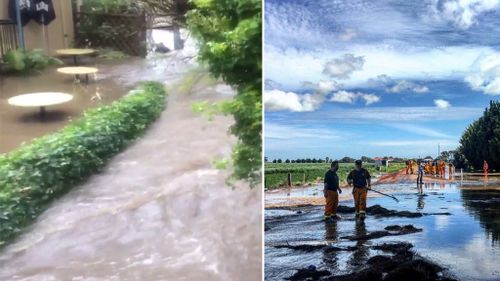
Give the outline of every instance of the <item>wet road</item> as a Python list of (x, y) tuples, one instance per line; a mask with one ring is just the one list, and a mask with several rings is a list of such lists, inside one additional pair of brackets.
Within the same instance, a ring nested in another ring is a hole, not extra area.
[[(416, 194), (416, 190), (404, 184), (399, 184), (400, 192), (396, 194), (401, 203), (384, 197), (368, 198), (369, 206), (379, 204), (387, 209), (435, 214), (414, 218), (398, 217), (368, 216), (363, 224), (357, 223), (353, 214), (343, 214), (343, 219), (335, 223), (325, 223), (322, 219), (322, 206), (305, 207), (291, 210), (276, 209), (266, 210), (266, 224), (271, 229), (265, 232), (265, 270), (266, 280), (281, 280), (292, 275), (296, 269), (307, 267), (311, 265), (317, 266), (319, 270), (329, 270), (336, 275), (345, 274), (358, 270), (369, 258), (383, 253), (373, 249), (377, 244), (406, 241), (412, 243), (417, 253), (444, 267), (449, 269), (449, 273), (461, 280), (500, 280), (500, 267), (497, 260), (500, 255), (500, 222), (498, 218), (500, 213), (500, 189), (492, 185), (486, 189), (481, 185), (461, 189), (453, 184), (428, 184), (424, 189), (425, 195)], [(398, 236), (391, 236), (363, 241), (349, 241), (345, 236), (364, 234), (382, 230), (388, 225), (409, 225), (424, 229), (422, 232)], [(351, 251), (328, 252), (320, 250), (307, 252), (284, 248), (276, 248), (275, 245), (329, 245), (346, 248), (354, 246), (357, 250)], [(352, 206), (352, 201), (345, 201), (340, 205)], [(452, 215), (437, 214), (447, 212)]]

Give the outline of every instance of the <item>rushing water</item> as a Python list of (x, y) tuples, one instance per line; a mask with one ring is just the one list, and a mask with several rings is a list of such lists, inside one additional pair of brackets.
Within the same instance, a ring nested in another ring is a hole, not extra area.
[[(378, 217), (368, 216), (364, 224), (356, 223), (352, 214), (345, 215), (343, 220), (336, 223), (325, 223), (322, 219), (322, 206), (317, 206), (298, 214), (294, 211), (280, 210), (266, 210), (266, 220), (280, 222), (271, 224), (271, 229), (266, 232), (265, 268), (266, 280), (281, 280), (292, 275), (296, 269), (314, 265), (321, 269), (326, 269), (338, 274), (348, 273), (359, 268), (359, 263), (378, 253), (368, 248), (368, 246), (390, 241), (407, 241), (413, 244), (417, 253), (449, 269), (449, 273), (461, 280), (500, 280), (500, 265), (498, 261), (500, 257), (500, 189), (492, 187), (475, 186), (463, 189), (454, 184), (429, 184), (424, 189), (425, 196), (414, 192), (396, 193), (399, 203), (387, 197), (369, 198), (369, 205), (379, 204), (386, 208), (401, 211), (405, 210), (426, 213), (439, 213), (448, 212), (452, 215), (429, 215), (418, 218)], [(411, 224), (419, 228), (423, 228), (423, 232), (399, 236), (392, 236), (365, 241), (351, 242), (340, 237), (348, 235), (359, 234), (377, 230), (383, 230), (387, 225), (402, 225)], [(351, 252), (339, 252), (333, 255), (326, 255), (321, 251), (307, 253), (288, 249), (271, 247), (274, 245), (287, 243), (310, 244), (333, 243), (337, 246), (358, 246), (358, 250)], [(401, 190), (411, 190), (411, 186), (407, 184), (398, 185)], [(352, 200), (340, 204), (352, 205)]]

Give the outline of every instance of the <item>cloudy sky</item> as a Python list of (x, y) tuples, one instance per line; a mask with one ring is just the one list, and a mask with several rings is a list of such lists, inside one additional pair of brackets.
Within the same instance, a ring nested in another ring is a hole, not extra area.
[(264, 94), (265, 116), (265, 154), (269, 159), (279, 158), (330, 157), (390, 156), (413, 157), (436, 156), (439, 143), (442, 151), (456, 148), (462, 133), (471, 122), (480, 116), (490, 101), (500, 99), (500, 0), (316, 0), (265, 0), (265, 89)]

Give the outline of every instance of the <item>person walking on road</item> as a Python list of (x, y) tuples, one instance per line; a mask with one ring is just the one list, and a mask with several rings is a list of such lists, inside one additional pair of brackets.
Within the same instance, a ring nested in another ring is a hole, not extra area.
[(353, 187), (352, 193), (354, 198), (356, 217), (363, 218), (365, 217), (366, 213), (367, 188), (371, 187), (371, 175), (366, 169), (362, 168), (362, 160), (355, 160), (355, 169), (350, 172), (347, 178), (348, 185)]
[(418, 162), (418, 169), (417, 182), (417, 186), (420, 185), (424, 184), (423, 183), (424, 167), (422, 163), (420, 162)]
[(337, 214), (338, 200), (339, 202), (338, 194), (342, 192), (339, 185), (339, 178), (337, 174), (337, 171), (339, 167), (338, 161), (333, 161), (329, 170), (325, 173), (324, 180), (324, 196), (326, 199), (326, 203), (324, 212), (324, 216), (325, 220), (330, 219), (341, 219)]

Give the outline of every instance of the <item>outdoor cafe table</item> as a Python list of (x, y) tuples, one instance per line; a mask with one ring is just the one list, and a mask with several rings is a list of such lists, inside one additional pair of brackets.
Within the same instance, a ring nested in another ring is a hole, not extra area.
[(78, 79), (80, 75), (85, 75), (87, 83), (89, 79), (88, 74), (93, 74), (98, 72), (98, 69), (93, 67), (92, 67), (73, 66), (75, 67), (61, 67), (56, 70), (60, 73), (66, 74), (70, 74), (75, 76), (75, 79)]
[(76, 65), (78, 64), (77, 57), (80, 56), (90, 55), (95, 53), (96, 51), (93, 49), (84, 49), (74, 48), (71, 48), (67, 49), (60, 49), (56, 50), (56, 53), (63, 56), (71, 56), (73, 57), (74, 65)]
[(42, 92), (38, 93), (32, 93), (24, 94), (12, 97), (7, 100), (10, 105), (22, 107), (39, 107), (40, 111), (40, 116), (44, 117), (46, 112), (45, 107), (50, 106), (61, 104), (71, 101), (73, 98), (73, 96), (69, 94), (57, 92)]

